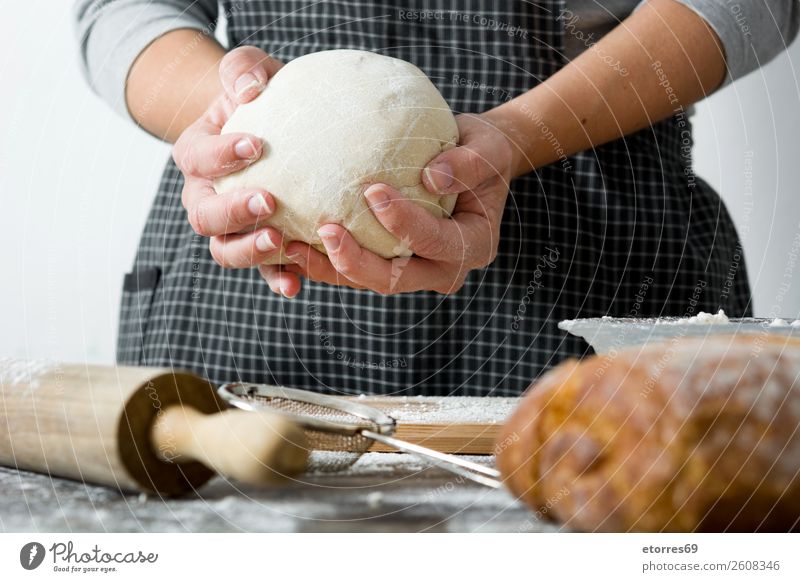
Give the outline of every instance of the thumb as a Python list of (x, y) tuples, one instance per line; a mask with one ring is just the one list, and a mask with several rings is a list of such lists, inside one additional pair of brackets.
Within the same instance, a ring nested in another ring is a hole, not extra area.
[(234, 49), (225, 55), (219, 65), (219, 73), (221, 82), (226, 93), (234, 103), (245, 103), (254, 99), (264, 88), (269, 78), (275, 74), (282, 64), (257, 47), (251, 46), (245, 46)]
[(442, 153), (431, 161), (422, 173), (423, 184), (431, 193), (448, 194), (454, 194), (473, 189), (498, 173), (498, 169), (493, 167), (491, 151), (484, 151), (486, 147), (479, 141), (469, 144), (465, 144)]

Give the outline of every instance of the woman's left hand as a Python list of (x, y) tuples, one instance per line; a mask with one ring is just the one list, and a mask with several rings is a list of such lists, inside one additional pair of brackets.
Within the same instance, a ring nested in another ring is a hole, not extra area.
[[(287, 245), (286, 254), (295, 264), (284, 266), (285, 270), (315, 281), (374, 291), (383, 295), (427, 290), (448, 294), (458, 291), (471, 270), (489, 265), (495, 258), (499, 240), (499, 227), (508, 193), (514, 159), (513, 143), (483, 115), (459, 115), (457, 119), (460, 132), (460, 145), (434, 158), (423, 172), (423, 184), (429, 192), (458, 196), (451, 218), (436, 218), (388, 185), (375, 183), (366, 190), (365, 197), (377, 220), (415, 256), (385, 259), (361, 247), (344, 227), (334, 224), (322, 225), (318, 231), (327, 252), (327, 256), (304, 243), (292, 242)], [(281, 294), (281, 279), (274, 268), (260, 267), (260, 271), (272, 290)], [(288, 293), (292, 297), (299, 291), (299, 286)]]

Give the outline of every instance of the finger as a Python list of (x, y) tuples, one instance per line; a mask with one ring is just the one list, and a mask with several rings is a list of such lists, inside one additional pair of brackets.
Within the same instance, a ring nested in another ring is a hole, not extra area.
[(244, 168), (260, 158), (263, 150), (262, 142), (254, 136), (243, 133), (235, 133), (220, 135), (218, 130), (214, 135), (210, 122), (206, 128), (203, 124), (198, 124), (196, 128), (182, 134), (173, 147), (173, 158), (176, 164), (184, 174), (207, 178), (213, 178), (229, 174)]
[(472, 267), (476, 266), (490, 254), (493, 238), (486, 236), (487, 229), (491, 228), (486, 218), (480, 214), (462, 213), (456, 214), (453, 219), (444, 219), (433, 216), (422, 207), (408, 199), (395, 189), (385, 184), (375, 184), (368, 188), (364, 195), (377, 220), (406, 247), (415, 254), (424, 258), (451, 263), (463, 264)]
[(244, 234), (233, 234), (211, 237), (209, 246), (212, 257), (221, 267), (234, 269), (247, 268), (262, 263), (279, 251), (282, 244), (282, 237), (278, 231), (269, 227)]
[(197, 123), (210, 125), (212, 127), (206, 127), (205, 133), (213, 135), (219, 135), (225, 123), (229, 120), (239, 103), (231, 99), (227, 94), (223, 93), (218, 98), (199, 120)]
[(268, 218), (275, 212), (276, 205), (272, 196), (266, 191), (257, 189), (222, 195), (216, 193), (209, 181), (197, 179), (189, 179), (185, 182), (182, 194), (182, 202), (187, 211), (189, 223), (197, 234), (207, 237), (236, 233), (251, 227)]
[(453, 292), (462, 286), (466, 269), (449, 267), (435, 261), (410, 257), (403, 257), (392, 259), (385, 259), (360, 246), (344, 228), (338, 225), (328, 224), (321, 227), (318, 232), (326, 249), (330, 262), (337, 271), (356, 284), (385, 295), (397, 293), (430, 290), (445, 293)]
[(271, 291), (277, 295), (281, 295), (280, 289), (276, 275), (276, 272), (281, 270), (279, 265), (259, 265), (258, 270), (262, 277), (267, 283)]
[(277, 294), (289, 298), (293, 298), (300, 292), (302, 284), (298, 275), (285, 270), (279, 265), (258, 265), (259, 272), (268, 284), (271, 290)]
[(492, 160), (497, 159), (497, 152), (508, 147), (504, 137), (496, 132), (486, 132), (478, 134), (473, 140), (468, 134), (465, 142), (459, 146), (444, 152), (432, 160), (422, 172), (422, 180), (425, 187), (432, 193), (447, 194), (453, 194), (474, 189), (492, 177), (503, 173), (503, 169), (496, 166)]
[(327, 256), (305, 243), (295, 242), (288, 243), (286, 250), (286, 256), (294, 263), (285, 267), (289, 271), (314, 281), (326, 283), (332, 285), (346, 286), (358, 289), (363, 289), (363, 285), (357, 285), (335, 269)]
[(224, 89), (231, 99), (236, 102), (243, 103), (250, 101), (260, 94), (270, 77), (274, 75), (282, 64), (257, 47), (251, 46), (243, 46), (226, 53), (219, 66), (220, 79)]

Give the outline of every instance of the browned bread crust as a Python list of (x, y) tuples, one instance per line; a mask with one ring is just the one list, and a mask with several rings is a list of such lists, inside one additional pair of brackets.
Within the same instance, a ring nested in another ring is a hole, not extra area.
[(786, 531), (800, 528), (800, 341), (764, 334), (680, 339), (619, 352), (615, 357), (596, 355), (579, 362), (570, 359), (536, 381), (500, 433), (497, 443), (497, 462), (510, 490), (541, 515), (582, 531)]

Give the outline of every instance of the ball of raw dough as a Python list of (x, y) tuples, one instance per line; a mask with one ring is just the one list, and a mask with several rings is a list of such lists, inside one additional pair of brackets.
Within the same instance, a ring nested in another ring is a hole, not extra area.
[[(455, 203), (454, 196), (441, 197), (429, 193), (421, 183), (421, 170), (440, 153), (458, 142), (458, 128), (449, 106), (425, 74), (408, 62), (364, 51), (332, 50), (305, 55), (288, 63), (271, 79), (262, 94), (253, 101), (239, 106), (225, 125), (221, 133), (247, 132), (264, 140), (263, 157), (244, 170), (215, 180), (216, 191), (222, 195), (255, 187), (267, 189), (276, 200), (276, 213), (265, 222), (283, 232), (284, 241), (301, 240), (325, 251), (316, 230), (324, 223), (336, 223), (346, 227), (361, 245), (385, 258), (410, 255), (406, 243), (397, 240), (375, 219), (362, 194), (370, 184), (381, 182), (393, 186), (437, 217), (448, 217)], [(267, 262), (272, 264), (289, 263), (282, 251)]]

